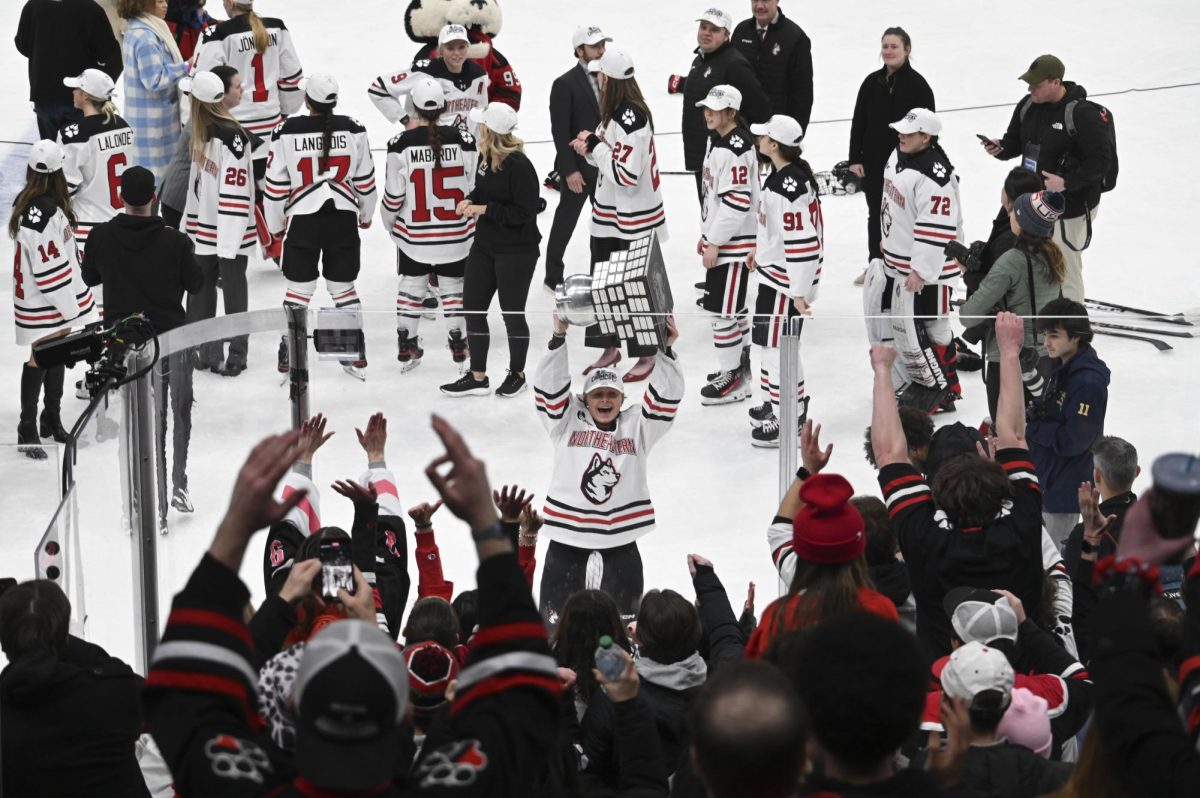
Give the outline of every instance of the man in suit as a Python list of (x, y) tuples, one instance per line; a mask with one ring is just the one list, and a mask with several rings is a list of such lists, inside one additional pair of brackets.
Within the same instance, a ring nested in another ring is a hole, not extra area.
[(563, 256), (576, 225), (581, 210), (593, 191), (598, 171), (571, 148), (570, 143), (580, 131), (597, 129), (600, 119), (600, 96), (595, 74), (588, 71), (588, 63), (604, 55), (606, 43), (612, 41), (598, 26), (582, 26), (575, 31), (572, 40), (577, 63), (553, 82), (550, 95), (551, 128), (556, 151), (555, 167), (560, 177), (560, 199), (555, 213), (547, 247), (544, 285), (551, 292), (563, 280), (565, 267)]
[(813, 101), (813, 66), (810, 40), (802, 29), (779, 9), (780, 0), (751, 0), (752, 17), (738, 24), (731, 37), (734, 44), (752, 65), (771, 104), (771, 113), (790, 116), (797, 120), (804, 129), (808, 129)]

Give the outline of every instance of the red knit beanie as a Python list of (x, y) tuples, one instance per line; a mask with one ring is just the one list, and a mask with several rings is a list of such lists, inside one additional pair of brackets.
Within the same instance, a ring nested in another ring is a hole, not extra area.
[(866, 543), (864, 523), (860, 514), (849, 502), (854, 492), (850, 483), (840, 475), (828, 474), (817, 474), (804, 481), (799, 490), (800, 497), (804, 504), (793, 519), (793, 550), (798, 557), (815, 563), (832, 564), (848, 562), (863, 554)]

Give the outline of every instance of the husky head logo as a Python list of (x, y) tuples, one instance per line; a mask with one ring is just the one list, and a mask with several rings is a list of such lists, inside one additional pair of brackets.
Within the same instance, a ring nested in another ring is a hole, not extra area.
[(600, 453), (596, 453), (583, 473), (581, 484), (581, 491), (588, 500), (595, 504), (602, 504), (611, 498), (614, 489), (622, 476), (614, 466), (612, 458), (601, 459)]

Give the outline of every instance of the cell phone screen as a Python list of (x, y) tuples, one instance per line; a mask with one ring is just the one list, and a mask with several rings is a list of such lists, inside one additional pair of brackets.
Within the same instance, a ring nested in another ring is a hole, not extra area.
[(345, 589), (350, 595), (354, 593), (353, 569), (347, 540), (333, 540), (321, 542), (320, 553), (322, 584), (322, 597), (328, 601), (338, 601), (338, 590)]

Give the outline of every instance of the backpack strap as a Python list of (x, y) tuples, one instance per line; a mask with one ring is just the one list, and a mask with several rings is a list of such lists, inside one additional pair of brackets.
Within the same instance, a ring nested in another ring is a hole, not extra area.
[(1074, 111), (1080, 100), (1076, 99), (1069, 102), (1064, 109), (1064, 125), (1068, 136), (1073, 137), (1076, 135), (1076, 127), (1074, 121)]

